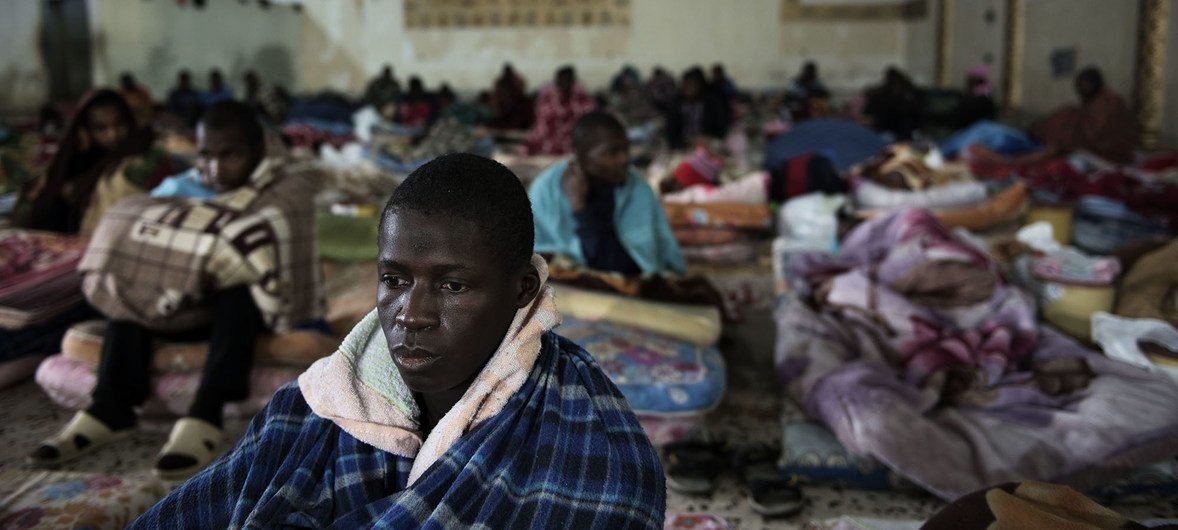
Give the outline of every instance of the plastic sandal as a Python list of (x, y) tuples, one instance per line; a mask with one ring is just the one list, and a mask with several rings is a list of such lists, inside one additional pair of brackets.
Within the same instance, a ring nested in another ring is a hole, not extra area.
[[(190, 417), (184, 417), (177, 421), (170, 433), (168, 440), (161, 450), (153, 472), (159, 478), (165, 480), (180, 480), (188, 478), (208, 465), (213, 459), (223, 436), (221, 429), (203, 420)], [(172, 459), (167, 457), (179, 457), (191, 460), (192, 464), (181, 467), (160, 467)]]
[(724, 454), (724, 447), (722, 443), (698, 441), (683, 441), (669, 444), (663, 447), (666, 461), (666, 481), (668, 488), (679, 493), (695, 495), (706, 495), (714, 490), (716, 477), (728, 466)]
[(122, 439), (135, 431), (134, 427), (115, 431), (93, 416), (83, 411), (78, 411), (68, 424), (52, 438), (43, 441), (33, 453), (27, 456), (27, 461), (30, 465), (38, 467), (54, 468), (100, 447)]
[(734, 459), (734, 466), (741, 480), (749, 489), (749, 505), (757, 513), (767, 517), (779, 517), (797, 514), (804, 507), (804, 497), (794, 478), (786, 476), (777, 469), (776, 462), (781, 453), (778, 449), (765, 445), (755, 445), (736, 452)]

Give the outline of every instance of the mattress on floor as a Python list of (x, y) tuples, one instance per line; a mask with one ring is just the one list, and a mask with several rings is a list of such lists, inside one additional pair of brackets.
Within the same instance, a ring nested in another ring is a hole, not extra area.
[(853, 193), (856, 205), (860, 208), (870, 210), (888, 210), (902, 208), (922, 208), (935, 210), (973, 206), (985, 202), (988, 197), (985, 185), (977, 181), (959, 182), (931, 187), (921, 191), (904, 190), (889, 188), (868, 179), (863, 179), (858, 184)]
[(725, 243), (693, 245), (681, 245), (680, 250), (685, 260), (690, 263), (733, 264), (741, 264), (753, 262), (757, 259), (758, 242), (750, 239)]
[[(280, 335), (263, 337), (258, 340), (255, 352), (255, 361), (258, 365), (277, 366), (308, 367), (318, 359), (333, 354), (339, 342), (327, 335), (313, 331), (293, 331)], [(198, 371), (204, 367), (208, 356), (208, 342), (171, 342), (157, 341), (154, 345), (152, 361), (154, 371), (158, 373), (170, 373)], [(102, 320), (90, 320), (72, 326), (61, 341), (61, 352), (64, 357), (94, 366), (99, 364), (106, 326), (106, 322)]]
[(727, 228), (693, 227), (679, 228), (673, 230), (674, 237), (680, 245), (713, 245), (737, 242), (744, 240), (748, 237), (743, 231)]
[(326, 212), (317, 214), (316, 223), (318, 246), (321, 258), (345, 263), (372, 261), (377, 260), (378, 248), (376, 244), (379, 227), (379, 218), (375, 216), (357, 216), (337, 215)]
[(726, 367), (722, 355), (714, 348), (673, 340), (657, 334), (603, 321), (592, 321), (566, 317), (556, 332), (586, 349), (624, 395), (655, 443), (665, 443), (679, 439), (701, 420), (704, 414), (719, 404), (726, 391)]
[(772, 215), (767, 205), (763, 204), (720, 203), (702, 204), (676, 204), (663, 202), (663, 208), (672, 227), (704, 227), (761, 230), (770, 229), (772, 222)]
[(82, 299), (79, 276), (76, 272), (77, 266), (86, 248), (86, 240), (80, 237), (25, 230), (8, 229), (0, 231), (0, 329), (17, 330), (43, 323), (77, 305)]
[[(91, 396), (97, 380), (96, 366), (60, 355), (49, 356), (38, 368), (34, 378), (54, 403), (67, 409), (80, 410), (91, 405)], [(152, 393), (142, 408), (142, 415), (152, 417), (178, 417), (186, 414), (195, 397), (201, 376), (199, 372), (160, 374), (152, 380)], [(286, 383), (293, 381), (302, 373), (303, 368), (257, 366), (252, 371), (250, 381), (250, 395), (245, 400), (226, 404), (224, 411), (227, 417), (251, 417), (263, 408), (275, 392)]]
[(5, 502), (0, 508), (0, 528), (12, 529), (38, 528), (117, 529), (125, 528), (162, 498), (168, 492), (163, 484), (153, 478), (141, 477), (124, 477), (100, 474), (20, 469), (0, 469), (0, 496)]
[(611, 322), (635, 330), (640, 330), (672, 340), (703, 346), (713, 345), (719, 340), (722, 329), (720, 309), (713, 306), (679, 304), (653, 301), (553, 284), (553, 288), (558, 309), (566, 320), (582, 319), (590, 321)]
[[(868, 490), (915, 491), (920, 489), (870, 457), (860, 457), (849, 452), (825, 425), (806, 419), (785, 419), (783, 423), (782, 454), (777, 467), (784, 473), (796, 478), (801, 484), (845, 487)], [(1178, 457), (1138, 469), (1119, 479), (1089, 490), (1087, 494), (1101, 502), (1148, 503), (1178, 495)]]
[(891, 490), (914, 489), (912, 485), (872, 458), (853, 455), (840, 444), (831, 431), (821, 424), (809, 420), (800, 419), (783, 421), (783, 450), (777, 466), (782, 472), (797, 479), (801, 484), (839, 486), (875, 490)]

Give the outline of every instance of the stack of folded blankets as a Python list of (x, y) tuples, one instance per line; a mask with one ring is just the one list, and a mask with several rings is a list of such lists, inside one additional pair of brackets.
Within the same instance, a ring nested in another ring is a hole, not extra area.
[[(717, 406), (725, 394), (727, 377), (724, 359), (715, 346), (721, 332), (720, 311), (713, 305), (670, 303), (621, 295), (624, 290), (635, 289), (647, 295), (654, 295), (654, 290), (673, 291), (678, 287), (664, 280), (636, 279), (619, 282), (603, 273), (602, 285), (611, 284), (619, 288), (610, 292), (554, 284), (557, 304), (563, 318), (556, 332), (586, 349), (627, 399), (654, 444), (662, 445), (683, 439), (701, 423), (706, 413)], [(554, 281), (561, 281), (559, 270)]]
[(2, 230), (0, 234), (0, 388), (25, 380), (32, 375), (44, 354), (55, 350), (67, 328), (72, 322), (85, 317), (88, 311), (83, 299), (77, 267), (86, 248), (86, 241), (80, 237), (20, 230)]
[(974, 178), (965, 167), (953, 167), (943, 164), (935, 152), (925, 153), (907, 144), (898, 144), (890, 147), (878, 157), (852, 170), (853, 199), (862, 216), (869, 218), (884, 212), (902, 208), (920, 208), (930, 210), (942, 224), (950, 228), (965, 228), (971, 230), (985, 230), (1012, 223), (1020, 219), (1028, 210), (1028, 196), (1026, 188), (1020, 184), (1015, 184), (991, 196), (986, 186)]
[(675, 167), (672, 177), (682, 190), (664, 194), (663, 206), (685, 259), (689, 262), (718, 263), (722, 264), (746, 263), (756, 259), (758, 246), (758, 236), (771, 227), (772, 217), (767, 205), (769, 178), (767, 173), (759, 171), (722, 184), (723, 160), (702, 145)]

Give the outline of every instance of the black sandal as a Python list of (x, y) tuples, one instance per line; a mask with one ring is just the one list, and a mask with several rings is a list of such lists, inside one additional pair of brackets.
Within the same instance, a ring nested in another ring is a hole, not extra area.
[(691, 440), (670, 443), (663, 447), (666, 463), (666, 479), (667, 487), (675, 492), (692, 495), (708, 495), (715, 489), (715, 479), (729, 465), (724, 456), (724, 445), (720, 443)]
[(777, 467), (777, 461), (780, 455), (779, 449), (766, 445), (754, 445), (735, 452), (733, 464), (742, 482), (748, 487), (749, 493), (748, 503), (756, 513), (766, 517), (780, 517), (794, 515), (800, 512), (804, 506), (804, 497), (795, 478), (781, 473)]

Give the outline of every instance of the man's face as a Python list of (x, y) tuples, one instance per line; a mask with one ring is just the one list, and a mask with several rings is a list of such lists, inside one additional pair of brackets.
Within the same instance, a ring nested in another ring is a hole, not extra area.
[(1077, 94), (1081, 101), (1087, 102), (1096, 96), (1097, 91), (1094, 84), (1087, 79), (1080, 77), (1075, 80), (1074, 87)]
[(562, 72), (557, 75), (556, 84), (558, 89), (563, 97), (567, 98), (571, 96), (575, 83), (575, 77), (572, 73), (566, 72)]
[(389, 211), (382, 225), (379, 246), (377, 306), (379, 318), (394, 362), (407, 386), (413, 391), (428, 394), (449, 391), (468, 383), (479, 373), (503, 340), (517, 310), (531, 302), (536, 290), (524, 287), (523, 273), (506, 273), (492, 249), (483, 232), (474, 222), (444, 214), (428, 215), (410, 210)]
[(201, 172), (205, 184), (218, 193), (229, 191), (246, 184), (262, 158), (262, 147), (248, 145), (241, 133), (235, 130), (208, 129), (202, 122), (197, 128), (197, 145), (198, 149), (197, 168)]
[(114, 151), (126, 139), (130, 131), (130, 124), (125, 122), (118, 108), (112, 105), (95, 107), (89, 110), (86, 129), (96, 145), (107, 151)]
[(617, 186), (624, 183), (629, 171), (630, 155), (630, 145), (626, 136), (615, 131), (608, 131), (602, 130), (595, 133), (588, 147), (576, 153), (577, 161), (585, 175), (592, 181), (597, 183)]

